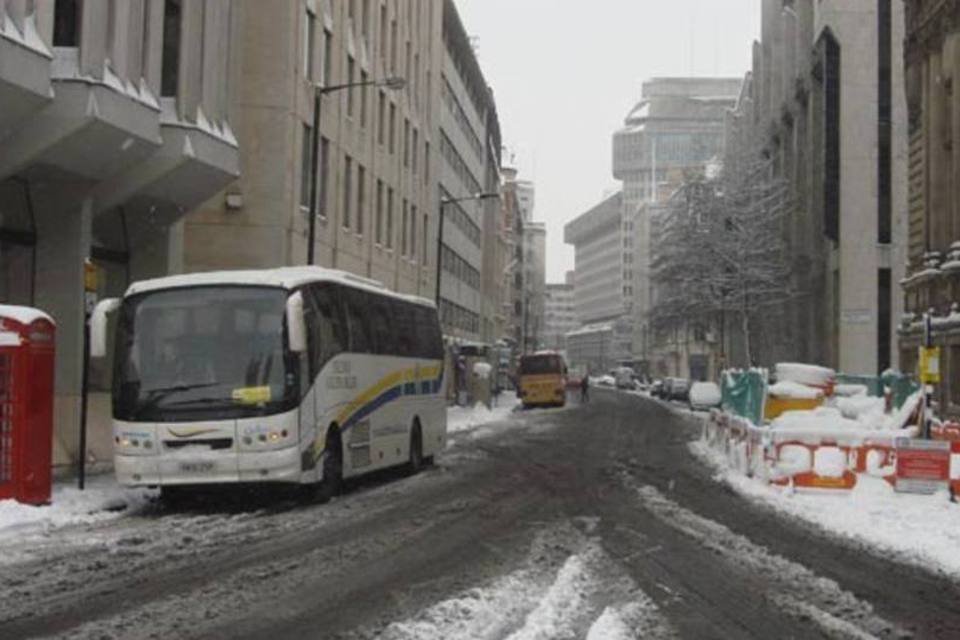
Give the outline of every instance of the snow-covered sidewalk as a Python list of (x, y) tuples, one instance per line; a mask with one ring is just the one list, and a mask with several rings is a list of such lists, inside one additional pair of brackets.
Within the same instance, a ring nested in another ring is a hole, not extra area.
[(505, 392), (501, 394), (496, 405), (489, 409), (482, 403), (477, 403), (471, 407), (455, 406), (448, 408), (447, 429), (449, 435), (455, 435), (488, 424), (508, 420), (511, 414), (518, 409), (520, 402), (514, 393)]
[(854, 489), (848, 492), (809, 491), (792, 492), (788, 489), (770, 485), (759, 479), (746, 477), (720, 452), (710, 447), (704, 440), (690, 443), (690, 450), (715, 471), (717, 480), (725, 483), (744, 497), (769, 506), (790, 516), (807, 521), (829, 532), (874, 548), (895, 558), (960, 578), (960, 505), (950, 503), (946, 494), (931, 495), (898, 494), (882, 479), (861, 474)]
[(4, 542), (16, 539), (21, 542), (26, 537), (43, 534), (53, 529), (73, 524), (83, 524), (118, 518), (137, 511), (145, 506), (156, 492), (143, 489), (125, 489), (117, 485), (113, 473), (88, 478), (84, 492), (77, 489), (75, 480), (55, 484), (51, 504), (46, 506), (34, 506), (21, 504), (13, 500), (0, 500), (0, 549), (4, 547)]
[[(157, 490), (137, 489), (125, 489), (117, 485), (114, 476), (110, 473), (89, 478), (84, 492), (77, 489), (75, 480), (59, 483), (54, 486), (51, 505), (39, 507), (21, 504), (13, 500), (0, 500), (0, 552), (6, 543), (14, 541), (21, 543), (65, 526), (92, 523), (120, 518), (141, 511), (157, 494)], [(481, 404), (471, 407), (451, 407), (448, 411), (448, 433), (452, 436), (469, 433), (473, 436), (480, 435), (478, 429), (489, 424), (507, 421), (520, 402), (514, 394), (502, 393), (498, 405), (490, 409)]]

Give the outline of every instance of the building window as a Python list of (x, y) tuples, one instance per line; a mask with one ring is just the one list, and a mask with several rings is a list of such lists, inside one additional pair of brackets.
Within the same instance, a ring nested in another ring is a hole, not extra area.
[(161, 97), (176, 97), (178, 92), (180, 57), (181, 27), (181, 0), (165, 0), (164, 11), (161, 81)]
[(410, 121), (406, 117), (404, 121), (403, 148), (403, 163), (404, 167), (409, 167), (410, 143)]
[(428, 262), (428, 252), (427, 248), (428, 244), (428, 238), (429, 220), (427, 214), (423, 215), (422, 231), (423, 237), (421, 247), (421, 261), (424, 266), (427, 266)]
[(54, 8), (54, 22), (53, 45), (59, 47), (79, 47), (80, 3), (76, 0), (56, 0)]
[(824, 155), (823, 198), (824, 234), (835, 241), (839, 241), (840, 225), (840, 77), (840, 45), (828, 28), (821, 37), (821, 41), (818, 46), (822, 59), (822, 77), (824, 101), (824, 120), (823, 125)]
[(417, 217), (417, 207), (411, 203), (410, 216), (410, 256), (412, 260), (416, 259)]
[(391, 102), (389, 109), (389, 153), (393, 154), (395, 151), (396, 125), (396, 105)]
[(376, 194), (375, 227), (374, 231), (376, 244), (383, 244), (383, 219), (384, 193), (383, 195), (384, 187), (382, 180), (377, 179)]
[(393, 73), (396, 73), (397, 67), (397, 31), (398, 27), (396, 17), (391, 21), (390, 42), (390, 68)]
[(331, 73), (332, 57), (333, 35), (331, 31), (325, 29), (323, 33), (324, 38), (323, 45), (323, 62), (321, 84), (325, 86), (332, 81)]
[(366, 127), (367, 121), (368, 86), (366, 83), (368, 82), (368, 75), (365, 70), (361, 70), (360, 75), (360, 81), (362, 85), (360, 88), (360, 121), (361, 127)]
[(364, 167), (358, 163), (357, 168), (357, 200), (356, 223), (356, 233), (362, 235), (364, 232), (365, 203), (366, 172)]
[(429, 184), (430, 174), (430, 143), (427, 141), (425, 141), (424, 152), (424, 184)]
[(312, 127), (305, 124), (302, 127), (301, 177), (300, 200), (300, 207), (309, 208), (310, 204), (310, 190), (312, 163)]
[(370, 0), (362, 0), (361, 32), (364, 37), (368, 37), (369, 31), (370, 5)]
[[(346, 82), (350, 83), (354, 82), (355, 62), (354, 57), (348, 54), (347, 61), (347, 71)], [(352, 118), (354, 110), (354, 89), (351, 87), (346, 90), (347, 96), (347, 116)]]
[(387, 18), (387, 8), (385, 4), (381, 4), (380, 11), (380, 21), (379, 25), (380, 31), (380, 57), (384, 64), (383, 66), (386, 67), (386, 57), (388, 49), (387, 34), (387, 27), (388, 23)]
[(402, 203), (401, 237), (401, 256), (408, 256), (408, 218), (409, 214), (408, 209), (408, 203), (405, 198)]
[(343, 214), (342, 224), (345, 229), (349, 229), (351, 225), (351, 215), (350, 211), (352, 203), (352, 193), (351, 189), (352, 181), (352, 158), (348, 155), (344, 155)]
[(411, 147), (412, 151), (411, 155), (412, 169), (413, 173), (416, 174), (418, 169), (418, 156), (417, 152), (418, 146), (418, 129), (414, 127), (412, 134), (412, 140)]
[(388, 249), (393, 249), (393, 225), (394, 203), (394, 192), (392, 188), (389, 188), (387, 194), (386, 225), (386, 245)]
[(320, 169), (318, 191), (318, 205), (319, 215), (326, 216), (327, 205), (328, 177), (330, 166), (330, 159), (329, 150), (330, 144), (327, 138), (321, 136), (319, 154)]
[(878, 242), (883, 243), (891, 243), (892, 206), (891, 185), (892, 159), (891, 130), (892, 124), (891, 74), (892, 70), (891, 38), (891, 0), (879, 0), (878, 5), (878, 151), (877, 159), (878, 183)]
[(314, 66), (315, 47), (314, 36), (315, 32), (316, 20), (314, 12), (308, 9), (306, 12), (306, 17), (304, 25), (303, 44), (303, 67), (304, 77), (309, 80), (313, 80), (314, 73), (313, 64)]
[(385, 140), (385, 129), (386, 123), (385, 119), (386, 115), (386, 97), (385, 92), (381, 90), (378, 97), (378, 144), (383, 147)]
[(878, 306), (877, 321), (877, 357), (878, 367), (877, 372), (881, 373), (890, 367), (891, 361), (891, 344), (893, 320), (891, 316), (892, 285), (891, 270), (887, 268), (880, 268), (878, 272), (878, 295), (877, 302)]

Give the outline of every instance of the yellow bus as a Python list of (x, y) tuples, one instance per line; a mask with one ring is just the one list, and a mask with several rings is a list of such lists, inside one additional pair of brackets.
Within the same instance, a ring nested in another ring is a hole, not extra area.
[(518, 371), (518, 392), (524, 407), (537, 406), (564, 406), (566, 398), (566, 385), (567, 367), (562, 356), (558, 352), (548, 351), (543, 351), (532, 354), (521, 356)]

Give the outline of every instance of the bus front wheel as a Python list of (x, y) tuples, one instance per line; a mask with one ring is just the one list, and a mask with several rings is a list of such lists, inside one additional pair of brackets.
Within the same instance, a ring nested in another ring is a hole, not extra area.
[(326, 502), (340, 493), (342, 486), (342, 449), (339, 432), (335, 427), (330, 427), (323, 455), (322, 479), (317, 489), (317, 497), (320, 502)]

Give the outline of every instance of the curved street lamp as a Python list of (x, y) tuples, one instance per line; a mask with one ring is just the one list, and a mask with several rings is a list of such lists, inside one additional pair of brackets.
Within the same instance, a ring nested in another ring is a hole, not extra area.
[(319, 134), (322, 98), (323, 95), (357, 87), (372, 86), (382, 87), (396, 91), (401, 90), (407, 85), (405, 77), (393, 76), (384, 79), (352, 82), (327, 86), (317, 84), (313, 85), (314, 91), (313, 124), (312, 130), (311, 149), (310, 203), (309, 214), (307, 265), (315, 265), (315, 252), (316, 222), (318, 198), (318, 174)]

